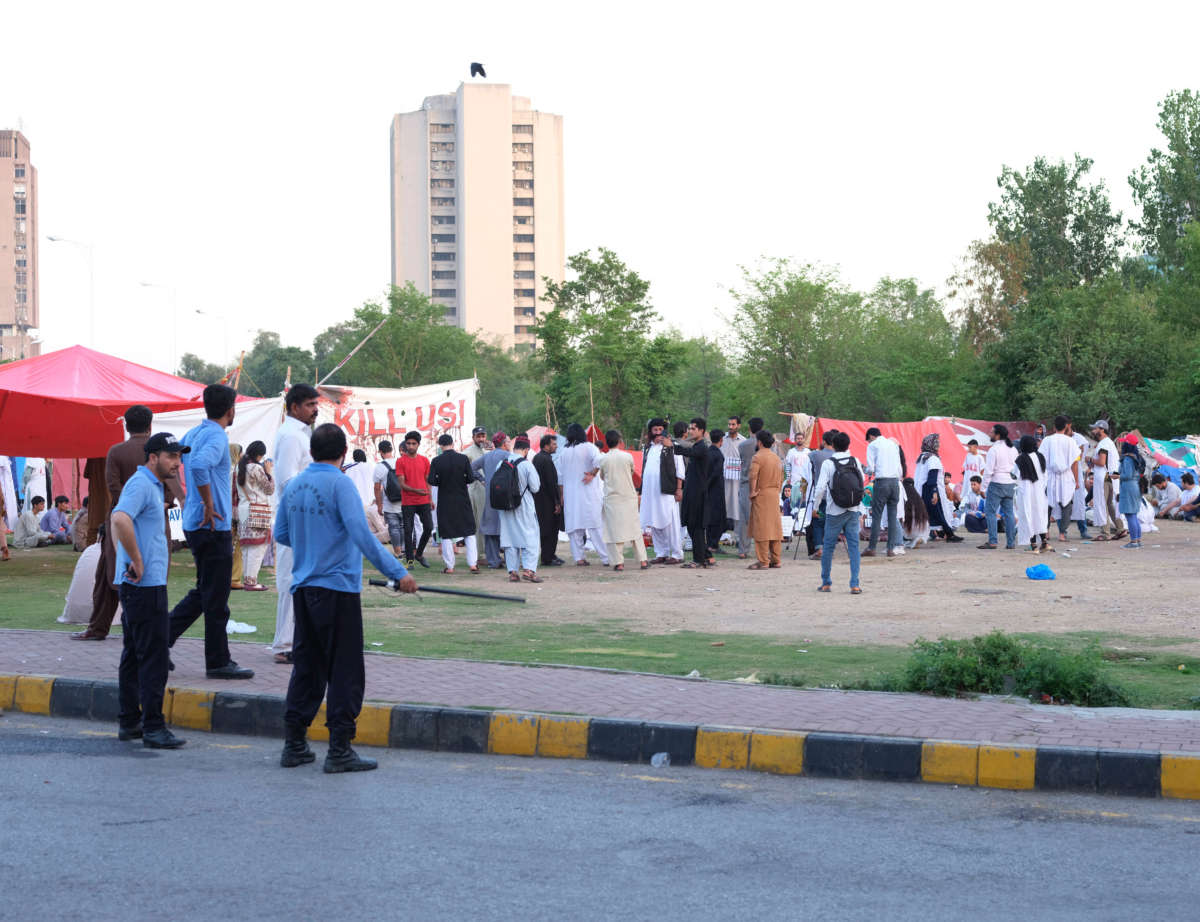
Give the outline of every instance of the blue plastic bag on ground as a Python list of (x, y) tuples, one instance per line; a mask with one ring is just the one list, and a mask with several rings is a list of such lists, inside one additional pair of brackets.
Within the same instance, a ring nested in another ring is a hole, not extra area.
[(1056, 574), (1046, 564), (1039, 564), (1027, 568), (1026, 573), (1027, 577), (1032, 580), (1056, 580)]

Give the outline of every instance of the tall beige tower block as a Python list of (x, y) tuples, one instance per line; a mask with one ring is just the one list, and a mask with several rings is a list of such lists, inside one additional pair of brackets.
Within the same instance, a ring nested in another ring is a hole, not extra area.
[(40, 354), (40, 345), (33, 339), (39, 323), (38, 286), (38, 270), (37, 173), (30, 161), (30, 144), (23, 134), (14, 130), (0, 130), (0, 359), (7, 360), (32, 357)]
[(395, 115), (391, 130), (392, 282), (401, 286), (409, 281), (446, 309), (446, 321), (523, 353), (533, 349), (534, 337), (529, 329), (539, 313), (545, 277), (561, 283), (565, 267), (562, 116), (534, 111), (528, 98), (513, 96), (509, 84), (461, 83), (456, 93), (427, 97), (418, 111)]

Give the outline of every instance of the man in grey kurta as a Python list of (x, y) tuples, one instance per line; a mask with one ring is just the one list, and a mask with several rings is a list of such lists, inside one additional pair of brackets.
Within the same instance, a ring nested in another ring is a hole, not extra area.
[(541, 487), (540, 478), (532, 463), (526, 459), (531, 445), (527, 437), (520, 436), (513, 440), (513, 451), (506, 456), (516, 467), (521, 500), (517, 510), (499, 510), (500, 530), (500, 543), (504, 551), (510, 580), (517, 581), (522, 578), (531, 582), (542, 582), (536, 573), (540, 552), (540, 529), (533, 496)]
[[(485, 487), (483, 481), (477, 479), (468, 489), (472, 511), (475, 519), (476, 531), (481, 531), (483, 513), (486, 505)], [(482, 458), (487, 452), (486, 430), (482, 427), (475, 427), (472, 431), (472, 442), (464, 448), (462, 453), (473, 463)]]
[(748, 424), (751, 436), (737, 445), (741, 463), (738, 504), (739, 514), (736, 524), (736, 534), (739, 558), (747, 558), (754, 544), (748, 533), (748, 524), (750, 504), (750, 485), (749, 481), (750, 469), (758, 443), (755, 437), (765, 424), (761, 418), (753, 417)]
[(504, 566), (501, 552), (499, 511), (491, 507), (489, 500), (492, 477), (502, 461), (509, 456), (507, 435), (501, 431), (493, 436), (493, 449), (472, 462), (472, 470), (477, 472), (482, 471), (484, 475), (484, 495), (483, 512), (480, 522), (480, 532), (484, 535), (485, 543), (484, 549), (488, 567), (492, 569), (498, 569)]

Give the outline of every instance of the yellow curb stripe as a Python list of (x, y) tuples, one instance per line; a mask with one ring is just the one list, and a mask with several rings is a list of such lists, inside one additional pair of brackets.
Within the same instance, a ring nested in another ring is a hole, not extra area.
[(163, 703), (168, 722), (175, 726), (204, 731), (211, 731), (212, 721), (212, 708), (215, 692), (167, 687), (167, 696), (170, 701)]
[(357, 720), (355, 741), (364, 745), (387, 747), (389, 742), (392, 708), (388, 706), (374, 705), (364, 705)]
[(12, 709), (14, 701), (17, 677), (13, 675), (0, 675), (0, 710), (8, 709)]
[(590, 720), (586, 718), (558, 716), (541, 716), (539, 721), (537, 745), (537, 755), (541, 757), (557, 758), (586, 759)]
[(802, 732), (788, 731), (754, 730), (751, 735), (749, 758), (749, 766), (750, 770), (797, 775), (802, 774), (804, 745), (807, 734)]
[(979, 786), (1019, 790), (1031, 790), (1035, 787), (1036, 765), (1036, 749), (1030, 747), (995, 745), (980, 745), (978, 752), (978, 782)]
[(54, 678), (49, 676), (21, 675), (16, 680), (13, 701), (13, 705), (16, 710), (33, 714), (49, 715), (52, 690)]
[(1161, 793), (1163, 797), (1182, 799), (1200, 799), (1200, 756), (1194, 755), (1172, 754), (1163, 753), (1161, 757)]
[(738, 728), (698, 727), (695, 746), (694, 763), (699, 767), (729, 769), (746, 769), (749, 763), (751, 731)]
[(932, 740), (924, 742), (922, 746), (921, 775), (923, 781), (933, 783), (943, 783), (975, 786), (978, 782), (979, 772), (979, 745)]
[(533, 756), (537, 753), (539, 717), (535, 714), (493, 712), (489, 721), (488, 744), (488, 753), (528, 756)]

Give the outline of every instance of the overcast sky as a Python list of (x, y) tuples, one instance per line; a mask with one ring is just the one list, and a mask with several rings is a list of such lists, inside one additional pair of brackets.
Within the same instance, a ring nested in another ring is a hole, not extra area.
[[(538, 109), (564, 115), (567, 252), (607, 245), (651, 282), (651, 297), (665, 320), (689, 334), (721, 334), (739, 269), (765, 254), (837, 266), (852, 285), (869, 288), (880, 276), (911, 276), (940, 290), (970, 241), (983, 235), (1001, 164), (1024, 166), (1036, 156), (1091, 156), (1117, 207), (1130, 214), (1127, 176), (1157, 143), (1156, 106), (1168, 91), (1200, 84), (1194, 53), (1200, 5), (1162, 2), (1143, 16), (1127, 3), (894, 4), (700, 3), (204, 3), (16, 3), (0, 0), (5, 32), (0, 128), (19, 125), (30, 140), (39, 178), (41, 233), (91, 243), (94, 255), (95, 347), (165, 370), (185, 350), (215, 362), (251, 344), (254, 328), (277, 330), (286, 344), (310, 347), (314, 335), (384, 292), (389, 281), (388, 129), (393, 113), (418, 109), (424, 96), (455, 91), (475, 59)], [(43, 351), (90, 341), (87, 250), (43, 240), (40, 259)]]

